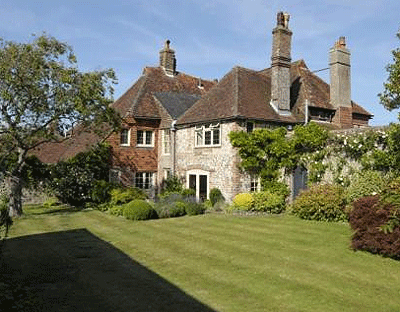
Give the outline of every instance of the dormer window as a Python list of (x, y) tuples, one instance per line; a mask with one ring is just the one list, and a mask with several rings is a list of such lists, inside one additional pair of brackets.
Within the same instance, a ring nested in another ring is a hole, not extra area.
[(123, 146), (130, 146), (130, 130), (128, 129), (122, 129), (120, 133), (120, 145)]
[(220, 146), (221, 144), (221, 128), (219, 123), (217, 124), (210, 124), (198, 126), (196, 126), (195, 131), (195, 146), (198, 147), (203, 147)]

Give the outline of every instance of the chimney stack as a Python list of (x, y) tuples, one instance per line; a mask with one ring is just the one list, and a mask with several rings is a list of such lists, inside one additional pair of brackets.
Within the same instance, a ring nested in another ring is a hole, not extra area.
[(273, 34), (271, 74), (271, 103), (278, 113), (284, 115), (290, 115), (290, 83), (291, 85), (290, 77), (291, 55), (291, 41), (292, 33), (289, 28), (289, 20), (290, 16), (288, 13), (280, 12), (277, 15), (277, 26), (273, 29), (272, 34)]
[(340, 124), (343, 127), (352, 126), (352, 115), (351, 92), (350, 67), (350, 52), (346, 47), (346, 41), (345, 37), (340, 37), (339, 39), (330, 50), (330, 59), (329, 63), (330, 67), (330, 100), (331, 104), (336, 110), (335, 116), (333, 121)]
[(170, 40), (166, 40), (164, 48), (160, 51), (160, 66), (165, 70), (166, 74), (172, 76), (176, 74), (176, 63), (175, 52), (174, 50), (170, 48)]

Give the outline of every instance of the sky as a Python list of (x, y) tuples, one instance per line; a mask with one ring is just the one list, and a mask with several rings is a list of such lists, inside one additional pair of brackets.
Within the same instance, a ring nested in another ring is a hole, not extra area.
[[(32, 34), (40, 35), (44, 32), (72, 46), (77, 56), (79, 69), (85, 71), (114, 68), (119, 82), (115, 87), (114, 99), (119, 97), (139, 78), (145, 66), (158, 66), (159, 50), (163, 48), (165, 40), (169, 39), (176, 53), (177, 70), (204, 79), (220, 79), (235, 66), (259, 70), (270, 67), (272, 35), (272, 30), (276, 25), (276, 13), (283, 10), (291, 15), (289, 25), (293, 33), (292, 42), (292, 60), (304, 59), (309, 69), (315, 71), (328, 67), (328, 51), (340, 36), (346, 36), (347, 46), (351, 52), (351, 67), (352, 99), (374, 115), (370, 124), (376, 126), (398, 121), (398, 111), (388, 112), (379, 102), (378, 93), (383, 92), (383, 84), (388, 76), (385, 66), (393, 61), (391, 51), (400, 46), (400, 40), (395, 36), (400, 27), (400, 1), (396, 0), (297, 0), (277, 1), (269, 0), (162, 0), (66, 1), (50, 0), (36, 1), (20, 0), (6, 1), (0, 0), (0, 37), (9, 41), (27, 42), (32, 40)], [(329, 70), (316, 73), (329, 84)]]

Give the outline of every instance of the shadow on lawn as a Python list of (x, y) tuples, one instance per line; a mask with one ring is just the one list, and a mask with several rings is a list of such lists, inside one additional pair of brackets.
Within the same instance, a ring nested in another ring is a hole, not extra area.
[[(0, 298), (0, 311), (147, 311), (195, 311), (212, 312), (213, 310), (195, 299), (153, 272), (144, 267), (110, 244), (100, 239), (85, 229), (75, 230), (26, 236), (7, 240), (3, 246), (0, 256), (0, 290), (3, 294)], [(12, 286), (14, 299), (10, 301), (11, 291), (5, 286)]]

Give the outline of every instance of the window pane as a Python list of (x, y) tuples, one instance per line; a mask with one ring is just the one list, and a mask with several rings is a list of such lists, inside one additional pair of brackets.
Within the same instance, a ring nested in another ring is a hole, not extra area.
[(213, 145), (219, 145), (220, 143), (220, 133), (219, 129), (215, 129), (217, 130), (213, 130)]
[(203, 145), (203, 140), (202, 131), (198, 131), (197, 133), (196, 131), (196, 145), (199, 146)]
[(135, 187), (140, 188), (142, 189), (143, 187), (143, 173), (136, 173), (135, 178)]
[(144, 131), (140, 130), (138, 130), (137, 133), (137, 144), (140, 145), (144, 144), (144, 140), (143, 135), (144, 137)]
[(211, 145), (211, 131), (205, 131), (204, 134), (205, 134), (204, 145)]
[(120, 139), (120, 144), (125, 145), (129, 144), (128, 137), (129, 139), (129, 130), (127, 129), (123, 129), (121, 130)]
[(146, 131), (146, 143), (144, 144), (148, 145), (152, 145), (152, 133), (154, 132), (150, 131)]

